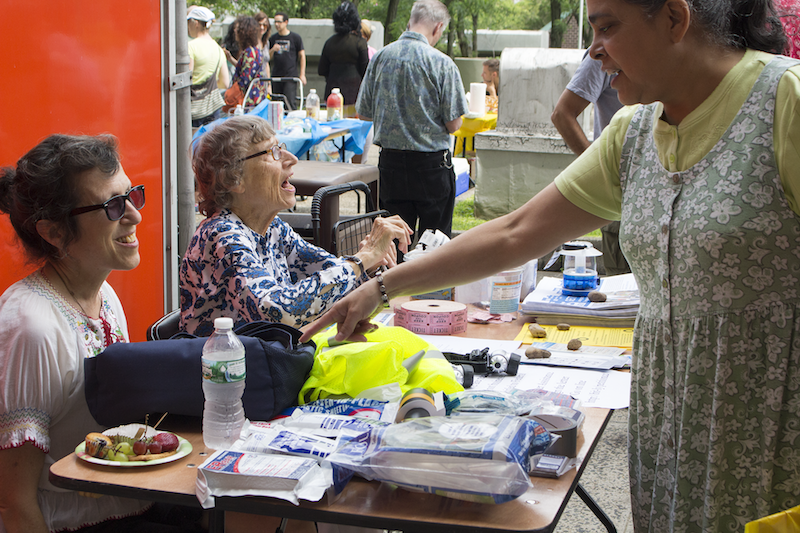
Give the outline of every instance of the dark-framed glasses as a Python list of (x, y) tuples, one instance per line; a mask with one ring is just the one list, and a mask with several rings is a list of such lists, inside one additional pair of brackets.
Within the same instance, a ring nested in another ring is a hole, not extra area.
[(271, 154), (273, 159), (276, 161), (280, 161), (282, 155), (282, 151), (286, 149), (286, 143), (281, 143), (272, 146), (272, 147), (260, 152), (245, 157), (240, 160), (241, 162), (267, 154)]
[(126, 202), (129, 200), (135, 209), (140, 210), (145, 206), (145, 189), (144, 185), (140, 185), (131, 189), (127, 194), (114, 196), (102, 204), (95, 205), (76, 208), (71, 211), (69, 215), (74, 216), (104, 208), (107, 218), (111, 221), (115, 221), (119, 220), (124, 216), (126, 208)]

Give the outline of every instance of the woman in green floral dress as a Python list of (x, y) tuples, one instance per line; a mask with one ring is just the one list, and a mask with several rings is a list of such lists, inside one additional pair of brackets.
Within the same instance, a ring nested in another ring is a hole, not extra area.
[(306, 337), (333, 321), (339, 324), (339, 340), (369, 329), (368, 317), (381, 300), (461, 284), (523, 263), (612, 220), (621, 220), (620, 243), (638, 283), (642, 301), (635, 332), (629, 434), (629, 459), (634, 524), (636, 532), (740, 532), (747, 522), (800, 504), (800, 148), (800, 62), (773, 55), (783, 50), (787, 41), (770, 0), (588, 0), (588, 15), (596, 36), (589, 51), (614, 78), (612, 84), (624, 106), (596, 142), (548, 187), (515, 212), (477, 227), (424, 259), (402, 265), (347, 296), (310, 328)]

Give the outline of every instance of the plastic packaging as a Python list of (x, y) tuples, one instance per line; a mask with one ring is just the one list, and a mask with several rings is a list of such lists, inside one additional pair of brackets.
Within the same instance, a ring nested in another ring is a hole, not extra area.
[(320, 107), (320, 99), (315, 89), (310, 89), (309, 93), (306, 99), (306, 110), (308, 118), (318, 120), (319, 113)]
[(327, 108), (327, 120), (330, 121), (339, 120), (343, 118), (343, 99), (339, 88), (333, 88), (331, 93), (328, 97), (326, 102)]
[(353, 439), (328, 457), (328, 461), (334, 466), (334, 480), (343, 479), (343, 472), (354, 472), (367, 479), (374, 479), (391, 483), (407, 489), (432, 493), (453, 498), (486, 503), (501, 503), (512, 500), (523, 494), (532, 486), (528, 475), (531, 443), (537, 432), (547, 435), (546, 431), (534, 422), (518, 417), (490, 414), (452, 417), (432, 417), (416, 419), (382, 428), (376, 428)]
[(203, 436), (205, 446), (216, 450), (230, 447), (239, 437), (245, 418), (244, 408), (241, 400), (245, 385), (246, 370), (244, 346), (232, 330), (233, 322), (231, 318), (221, 317), (214, 320), (215, 330), (204, 345), (202, 358), (203, 388), (205, 399), (203, 418)]

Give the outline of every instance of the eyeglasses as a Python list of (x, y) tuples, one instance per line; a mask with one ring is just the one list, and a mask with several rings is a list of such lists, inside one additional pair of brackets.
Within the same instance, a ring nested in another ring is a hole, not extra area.
[(275, 161), (280, 161), (282, 154), (282, 150), (286, 150), (286, 144), (284, 143), (274, 145), (268, 149), (245, 157), (239, 160), (244, 161), (264, 155), (270, 153)]
[(273, 21), (277, 24), (279, 23), (283, 23), (286, 21), (282, 20), (278, 20), (276, 19)]
[(127, 194), (114, 196), (102, 204), (98, 204), (90, 206), (80, 207), (72, 210), (69, 215), (73, 216), (101, 209), (104, 209), (107, 217), (110, 221), (115, 221), (119, 220), (124, 216), (126, 208), (126, 202), (129, 200), (135, 209), (140, 210), (145, 206), (145, 194), (144, 185), (140, 185), (131, 189)]

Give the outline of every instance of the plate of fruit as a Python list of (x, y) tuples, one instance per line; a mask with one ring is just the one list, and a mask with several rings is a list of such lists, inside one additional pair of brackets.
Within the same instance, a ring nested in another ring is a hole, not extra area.
[(137, 467), (161, 464), (171, 462), (187, 456), (192, 450), (192, 444), (174, 433), (159, 431), (152, 427), (141, 424), (130, 424), (109, 429), (101, 433), (91, 433), (87, 435), (85, 440), (76, 447), (75, 452), (80, 459), (91, 463), (111, 466), (128, 467)]

